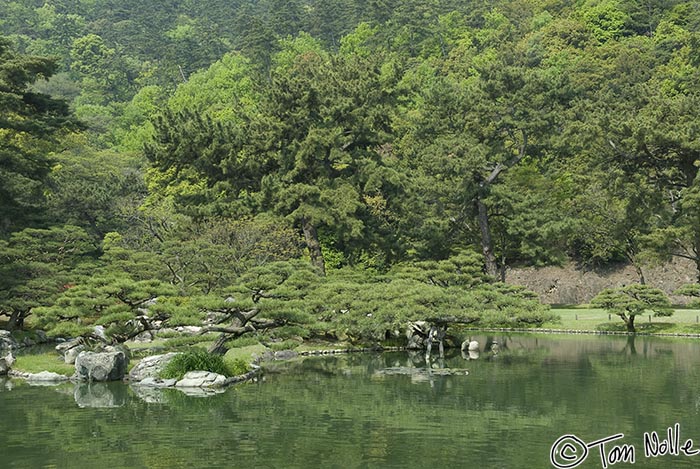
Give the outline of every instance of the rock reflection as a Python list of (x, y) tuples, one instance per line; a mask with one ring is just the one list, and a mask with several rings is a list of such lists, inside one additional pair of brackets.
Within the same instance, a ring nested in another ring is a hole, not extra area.
[(73, 394), (76, 404), (82, 408), (111, 408), (120, 407), (126, 404), (128, 395), (128, 388), (121, 383), (82, 383), (75, 386)]

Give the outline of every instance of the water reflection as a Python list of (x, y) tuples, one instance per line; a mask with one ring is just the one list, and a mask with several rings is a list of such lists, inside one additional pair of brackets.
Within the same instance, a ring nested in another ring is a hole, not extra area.
[[(494, 468), (549, 467), (549, 447), (562, 435), (574, 433), (588, 442), (620, 432), (640, 451), (643, 432), (664, 430), (678, 422), (688, 437), (700, 442), (700, 341), (654, 339), (647, 337), (558, 337), (486, 334), (472, 338), (480, 343), (479, 358), (466, 360), (459, 349), (448, 349), (442, 362), (437, 357), (427, 366), (422, 353), (355, 354), (327, 357), (312, 357), (275, 365), (260, 382), (236, 387), (206, 399), (190, 397), (177, 390), (124, 386), (60, 386), (54, 391), (17, 384), (12, 391), (0, 392), (0, 404), (2, 461), (10, 467), (244, 467), (325, 468), (366, 467), (399, 468), (472, 466)], [(638, 467), (675, 468), (697, 467), (697, 458), (639, 459)], [(596, 467), (592, 459), (580, 467)], [(0, 378), (0, 391), (9, 382)]]
[(121, 383), (80, 383), (75, 385), (73, 394), (76, 404), (81, 408), (112, 408), (124, 406), (128, 399), (128, 388)]

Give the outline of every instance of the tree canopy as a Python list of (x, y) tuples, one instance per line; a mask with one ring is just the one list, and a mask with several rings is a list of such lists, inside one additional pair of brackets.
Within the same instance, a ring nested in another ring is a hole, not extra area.
[[(588, 1), (584, 2), (501, 0), (486, 2), (447, 0), (302, 2), (269, 0), (30, 2), (8, 0), (0, 4), (0, 254), (3, 259), (0, 310), (16, 328), (31, 318), (55, 333), (91, 334), (100, 325), (115, 342), (158, 324), (191, 325), (218, 316), (219, 350), (240, 333), (278, 339), (337, 333), (375, 341), (408, 321), (520, 326), (539, 324), (551, 317), (529, 292), (503, 283), (511, 267), (570, 264), (589, 268), (623, 262), (633, 265), (643, 285), (647, 266), (679, 257), (693, 262), (700, 280), (700, 153), (697, 112), (700, 101), (700, 12), (689, 2)], [(598, 300), (633, 326), (635, 314), (663, 303), (655, 290), (639, 287), (605, 292)]]

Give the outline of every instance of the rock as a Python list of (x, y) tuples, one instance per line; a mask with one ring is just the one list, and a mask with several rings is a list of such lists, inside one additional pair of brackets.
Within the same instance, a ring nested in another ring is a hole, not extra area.
[(467, 351), (478, 352), (479, 350), (479, 344), (477, 341), (471, 340), (465, 340), (461, 345), (461, 351)]
[(410, 350), (418, 350), (426, 348), (426, 339), (430, 330), (429, 324), (425, 321), (418, 321), (414, 322), (409, 322), (406, 332), (407, 343), (406, 348)]
[(143, 331), (131, 339), (135, 342), (151, 342), (153, 339), (153, 331)]
[(43, 371), (38, 373), (32, 373), (27, 375), (26, 379), (29, 384), (36, 385), (49, 385), (49, 386), (57, 384), (68, 381), (69, 377), (64, 375), (52, 372), (47, 371)]
[(290, 350), (281, 350), (283, 351), (278, 351), (274, 353), (274, 359), (277, 360), (285, 360), (292, 359), (298, 357), (298, 353), (296, 351)]
[(189, 371), (186, 375), (174, 385), (179, 388), (182, 387), (222, 387), (226, 381), (226, 377), (216, 373), (205, 371)]
[(175, 328), (176, 331), (181, 333), (184, 335), (195, 335), (199, 334), (202, 330), (202, 327), (198, 326), (179, 326)]
[(67, 364), (74, 364), (77, 356), (80, 352), (84, 351), (85, 347), (84, 345), (78, 345), (65, 351), (64, 356), (64, 362)]
[(19, 345), (9, 331), (0, 330), (0, 352), (7, 351), (12, 351), (18, 349)]
[(154, 331), (156, 337), (166, 337), (164, 338), (174, 337), (180, 335), (174, 328), (159, 328), (161, 329)]
[(37, 342), (41, 344), (46, 343), (48, 343), (50, 340), (46, 333), (42, 330), (38, 330), (34, 332), (36, 337)]
[(178, 353), (172, 352), (162, 355), (157, 355), (146, 357), (139, 362), (131, 371), (129, 374), (129, 380), (133, 382), (141, 381), (147, 378), (157, 378), (161, 372), (167, 365)]
[(117, 386), (106, 383), (84, 383), (76, 385), (73, 395), (76, 403), (80, 408), (114, 408), (123, 406), (127, 400), (127, 395), (126, 388), (121, 384)]
[(26, 347), (30, 347), (36, 345), (37, 343), (36, 341), (27, 336), (22, 341), (22, 345)]
[(82, 342), (80, 338), (74, 338), (76, 339), (71, 339), (60, 343), (54, 348), (59, 354), (64, 355), (70, 349), (79, 346)]
[(105, 342), (108, 342), (108, 340), (105, 333), (105, 329), (104, 326), (100, 325), (96, 325), (95, 327), (94, 325), (93, 332), (94, 336)]
[(125, 356), (128, 362), (131, 358), (131, 350), (127, 346), (123, 344), (117, 345), (106, 345), (100, 348), (99, 352), (122, 352)]
[(99, 353), (83, 351), (79, 353), (75, 361), (76, 379), (87, 381), (114, 381), (123, 379), (128, 365), (128, 360), (124, 352), (120, 350)]
[(0, 375), (6, 375), (9, 371), (14, 363), (15, 359), (11, 352), (8, 352), (6, 356), (2, 357), (0, 357)]

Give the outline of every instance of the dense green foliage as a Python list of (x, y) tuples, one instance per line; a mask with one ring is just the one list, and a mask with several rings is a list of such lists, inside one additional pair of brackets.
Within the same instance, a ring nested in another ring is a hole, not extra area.
[[(36, 323), (57, 335), (96, 335), (95, 325), (108, 341), (119, 342), (159, 327), (204, 324), (207, 331), (223, 333), (212, 348), (223, 351), (227, 342), (243, 334), (277, 340), (327, 336), (377, 340), (416, 320), (453, 324), (526, 326), (540, 324), (551, 316), (529, 292), (500, 283), (510, 266), (556, 264), (570, 261), (589, 266), (625, 261), (634, 265), (643, 284), (646, 265), (678, 257), (694, 260), (700, 278), (700, 138), (697, 120), (700, 97), (700, 11), (694, 2), (566, 1), (499, 0), (487, 3), (462, 0), (360, 1), (220, 1), (8, 1), (0, 8), (0, 224), (0, 313), (17, 329), (34, 312)], [(627, 292), (608, 292), (611, 307), (632, 318), (640, 309), (619, 305)]]

